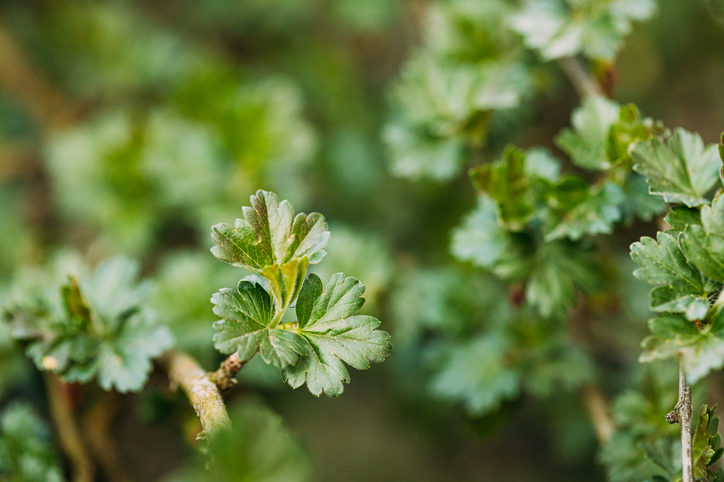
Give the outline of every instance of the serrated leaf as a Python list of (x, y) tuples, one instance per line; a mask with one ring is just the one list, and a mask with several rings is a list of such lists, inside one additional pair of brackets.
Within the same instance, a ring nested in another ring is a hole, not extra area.
[[(649, 193), (648, 185), (643, 177), (631, 172), (625, 187), (626, 203), (626, 209), (628, 213), (631, 213), (640, 219), (647, 222), (651, 221), (654, 217), (662, 213), (666, 210), (667, 204), (660, 198)], [(631, 214), (626, 216), (626, 222), (629, 223), (633, 220)]]
[[(388, 333), (376, 329), (381, 322), (372, 316), (356, 315), (365, 301), (361, 298), (365, 286), (351, 277), (345, 278), (340, 272), (332, 277), (321, 292), (313, 286), (308, 289), (303, 289), (305, 298), (302, 303), (312, 306), (309, 318), (296, 331), (308, 344), (307, 353), (298, 364), (283, 369), (283, 378), (295, 389), (306, 382), (309, 391), (318, 396), (323, 392), (329, 396), (336, 397), (343, 392), (343, 383), (349, 382), (349, 375), (342, 361), (357, 369), (366, 369), (370, 367), (370, 362), (382, 362), (392, 349)], [(312, 273), (305, 284), (317, 285), (322, 282)], [(306, 307), (302, 314), (308, 312)]]
[(685, 206), (672, 206), (670, 212), (664, 219), (671, 227), (682, 232), (690, 225), (701, 225), (701, 217), (700, 215), (701, 211), (697, 208), (692, 208)]
[(610, 168), (612, 164), (607, 155), (607, 148), (611, 126), (619, 120), (621, 108), (618, 104), (603, 97), (589, 97), (583, 101), (582, 105), (573, 112), (571, 120), (574, 130), (564, 129), (554, 139), (556, 145), (569, 155), (574, 164), (582, 168), (592, 170), (605, 170)]
[(631, 256), (633, 261), (643, 267), (634, 272), (635, 277), (643, 281), (656, 286), (650, 293), (650, 308), (654, 311), (661, 312), (684, 313), (688, 320), (704, 319), (709, 308), (708, 294), (704, 279), (698, 269), (688, 262), (675, 237), (667, 232), (659, 232), (657, 235), (658, 243), (650, 237), (643, 237), (640, 241), (631, 245)]
[(700, 407), (699, 419), (692, 437), (692, 454), (694, 474), (695, 478), (707, 477), (707, 468), (715, 462), (714, 458), (720, 448), (716, 435), (717, 429), (714, 423), (719, 421), (714, 416), (715, 406), (710, 409), (705, 404)]
[(682, 248), (689, 261), (698, 268), (706, 275), (720, 282), (724, 282), (724, 195), (718, 195), (710, 206), (701, 206), (701, 225), (692, 223), (687, 225), (681, 237)]
[(642, 362), (677, 357), (681, 358), (688, 381), (693, 384), (707, 375), (710, 370), (721, 369), (724, 364), (724, 311), (720, 310), (711, 318), (711, 323), (700, 329), (680, 315), (662, 315), (649, 321), (649, 325), (652, 335), (644, 339), (641, 345), (644, 350), (639, 359)]
[(531, 271), (526, 288), (526, 300), (532, 305), (537, 307), (539, 313), (544, 317), (563, 312), (574, 303), (577, 287), (591, 288), (595, 279), (594, 271), (586, 252), (578, 250), (576, 246), (563, 242), (541, 244), (531, 265)]
[(261, 285), (241, 280), (236, 290), (223, 289), (214, 295), (211, 300), (214, 305), (214, 313), (224, 319), (213, 324), (217, 332), (214, 336), (214, 343), (217, 349), (226, 355), (236, 352), (241, 361), (248, 361), (258, 352), (267, 364), (272, 364), (278, 368), (283, 369), (298, 362), (300, 355), (306, 354), (306, 345), (300, 336), (290, 331), (269, 326), (272, 320), (271, 297)]
[(715, 144), (705, 147), (700, 135), (678, 128), (674, 132), (666, 146), (659, 138), (646, 142), (637, 142), (631, 146), (630, 153), (634, 161), (634, 169), (647, 178), (651, 193), (661, 196), (668, 203), (683, 203), (690, 207), (710, 203), (704, 196), (715, 185), (717, 173), (721, 165)]
[(498, 221), (497, 204), (487, 195), (483, 194), (479, 196), (476, 209), (464, 219), (462, 225), (453, 230), (451, 249), (454, 256), (463, 261), (471, 261), (474, 265), (488, 269), (504, 278), (521, 278), (529, 271), (522, 248), (511, 234), (502, 227)]
[(173, 345), (173, 337), (167, 327), (159, 323), (154, 312), (146, 307), (145, 303), (151, 286), (148, 282), (137, 282), (139, 264), (124, 258), (114, 258), (99, 265), (92, 274), (70, 278), (70, 282), (60, 287), (59, 305), (54, 313), (39, 326), (43, 333), (43, 337), (28, 344), (26, 352), (40, 370), (50, 370), (60, 375), (65, 381), (86, 383), (97, 377), (99, 385), (106, 390), (116, 389), (120, 392), (137, 391), (142, 388), (152, 368), (151, 360), (159, 356)]
[(542, 57), (547, 60), (576, 55), (582, 53), (591, 59), (612, 59), (621, 46), (623, 37), (630, 32), (632, 21), (649, 19), (656, 7), (654, 0), (630, 0), (575, 2), (559, 0), (528, 0), (518, 14), (512, 17), (512, 27), (521, 34), (528, 46), (539, 51)]
[(586, 190), (583, 199), (569, 209), (564, 211), (559, 215), (555, 216), (556, 220), (551, 227), (548, 227), (545, 236), (545, 241), (551, 241), (562, 238), (567, 238), (574, 241), (580, 239), (583, 235), (610, 234), (613, 229), (613, 225), (621, 219), (622, 215), (621, 206), (625, 200), (625, 194), (618, 185), (610, 181)]
[(499, 217), (504, 227), (509, 230), (516, 231), (522, 230), (535, 212), (535, 202), (529, 178), (526, 171), (526, 160), (524, 152), (512, 147), (507, 147), (501, 159), (491, 164), (484, 165), (478, 168), (469, 170), (474, 186), (498, 202)]
[(320, 261), (326, 253), (323, 249), (329, 242), (330, 234), (323, 216), (317, 213), (306, 215), (302, 213), (295, 216), (293, 208), (287, 200), (280, 202), (276, 194), (260, 190), (251, 199), (252, 207), (242, 207), (244, 217), (236, 220), (235, 225), (221, 223), (212, 227), (212, 239), (218, 244), (212, 248), (212, 253), (220, 260), (237, 266), (249, 269), (267, 278), (270, 282), (271, 290), (276, 306), (276, 313), (282, 313), (294, 301), (301, 287), (308, 264), (314, 264)]

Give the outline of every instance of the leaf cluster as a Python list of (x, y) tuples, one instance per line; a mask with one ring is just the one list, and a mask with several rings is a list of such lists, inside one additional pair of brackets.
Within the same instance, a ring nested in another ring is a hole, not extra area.
[[(324, 248), (331, 238), (324, 217), (317, 213), (296, 215), (290, 203), (286, 200), (281, 202), (273, 192), (259, 191), (251, 199), (252, 206), (243, 208), (243, 218), (237, 219), (234, 225), (220, 223), (212, 228), (212, 237), (217, 245), (211, 250), (218, 259), (253, 272), (255, 276), (240, 281), (236, 289), (222, 289), (212, 297), (214, 312), (223, 319), (214, 324), (216, 348), (224, 354), (236, 353), (240, 360), (247, 361), (259, 353), (263, 361), (280, 369), (284, 380), (295, 389), (305, 383), (314, 395), (340, 396), (349, 377), (344, 362), (358, 369), (368, 369), (371, 361), (380, 362), (390, 353), (389, 335), (377, 329), (381, 322), (374, 317), (358, 314), (363, 304), (364, 285), (354, 278), (337, 273), (324, 285), (316, 274), (307, 274), (308, 265), (318, 263), (326, 255)], [(283, 317), (293, 306), (297, 320), (284, 322)]]
[[(119, 257), (103, 262), (92, 273), (81, 267), (58, 284), (48, 283), (47, 278), (54, 278), (43, 272), (34, 289), (21, 299), (10, 297), (3, 303), (1, 323), (5, 325), (12, 339), (26, 347), (26, 353), (40, 370), (51, 371), (61, 376), (64, 381), (86, 383), (95, 378), (103, 389), (124, 392), (141, 390), (152, 368), (151, 361), (172, 346), (173, 338), (168, 328), (160, 324), (155, 313), (144, 305), (151, 286), (148, 282), (137, 283), (138, 264), (126, 258)], [(23, 290), (32, 288), (23, 285)]]
[(546, 151), (537, 149), (523, 151), (509, 146), (501, 159), (470, 171), (471, 179), (480, 192), (478, 206), (453, 233), (451, 250), (458, 259), (470, 261), (510, 283), (525, 283), (526, 300), (537, 308), (542, 317), (562, 313), (573, 304), (577, 288), (590, 289), (596, 285), (595, 266), (591, 261), (591, 246), (586, 239), (599, 234), (610, 234), (618, 223), (630, 223), (635, 215), (647, 219), (661, 210), (663, 204), (651, 199), (637, 175), (631, 172), (631, 160), (626, 151), (630, 142), (657, 137), (664, 130), (649, 119), (642, 119), (633, 105), (624, 107), (602, 98), (589, 98), (572, 115), (573, 130), (564, 129), (555, 140), (576, 166), (601, 173), (602, 177), (592, 185), (582, 177), (571, 173), (561, 174), (559, 162)]
[(639, 279), (655, 286), (650, 293), (650, 308), (662, 314), (648, 321), (652, 334), (643, 341), (642, 362), (680, 356), (689, 381), (694, 382), (706, 376), (709, 371), (724, 366), (724, 358), (721, 354), (724, 340), (724, 315), (720, 295), (724, 281), (724, 250), (724, 198), (720, 189), (711, 201), (707, 194), (717, 185), (721, 163), (715, 145), (705, 146), (700, 136), (678, 128), (669, 139), (634, 143), (630, 150), (635, 169), (646, 177), (650, 192), (662, 198), (672, 207), (665, 221), (673, 228), (658, 234), (656, 240), (645, 237), (631, 246), (631, 258), (642, 267), (634, 273)]

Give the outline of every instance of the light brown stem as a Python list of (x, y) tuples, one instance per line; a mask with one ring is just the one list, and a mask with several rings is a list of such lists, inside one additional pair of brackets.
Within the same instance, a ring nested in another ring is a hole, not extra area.
[(666, 415), (666, 420), (670, 423), (679, 423), (681, 428), (682, 462), (682, 482), (694, 482), (693, 469), (692, 428), (692, 421), (693, 415), (690, 385), (687, 384), (682, 362), (680, 362), (679, 373), (679, 396), (678, 401), (673, 410)]
[(162, 362), (165, 366), (172, 384), (180, 387), (184, 391), (195, 410), (203, 428), (202, 436), (211, 436), (220, 430), (230, 427), (230, 420), (220, 391), (216, 384), (210, 380), (209, 374), (201, 368), (199, 364), (191, 357), (181, 352), (171, 351), (163, 357)]
[(579, 58), (575, 57), (566, 57), (559, 60), (561, 67), (581, 97), (605, 96), (605, 94), (603, 90), (596, 80), (588, 73)]
[(608, 441), (614, 433), (614, 425), (610, 409), (609, 403), (603, 391), (599, 385), (590, 384), (581, 388), (581, 395), (590, 420), (596, 433), (598, 441), (602, 444)]
[(93, 482), (95, 467), (84, 443), (79, 429), (73, 414), (72, 404), (70, 399), (69, 386), (63, 383), (57, 376), (50, 373), (44, 373), (44, 379), (47, 391), (50, 411), (61, 448), (70, 460), (72, 467), (72, 481), (77, 482)]
[(84, 431), (90, 444), (90, 448), (96, 459), (100, 464), (107, 479), (111, 482), (127, 482), (131, 480), (126, 476), (121, 462), (118, 457), (116, 448), (112, 438), (112, 424), (118, 410), (118, 392), (100, 392), (100, 398), (86, 414), (83, 420)]
[(238, 358), (238, 353), (234, 353), (221, 363), (220, 368), (215, 372), (209, 374), (209, 379), (223, 390), (228, 390), (237, 384), (236, 376), (246, 363)]

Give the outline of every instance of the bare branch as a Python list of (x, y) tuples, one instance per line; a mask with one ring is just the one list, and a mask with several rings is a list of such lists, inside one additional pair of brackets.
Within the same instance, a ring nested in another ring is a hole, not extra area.
[(681, 427), (682, 465), (682, 482), (694, 482), (693, 469), (692, 428), (692, 409), (691, 390), (690, 385), (687, 384), (683, 368), (683, 364), (680, 361), (679, 374), (679, 398), (677, 403), (673, 410), (664, 417), (670, 423), (679, 423)]
[(581, 388), (581, 396), (598, 439), (601, 444), (607, 442), (613, 434), (614, 430), (614, 425), (610, 409), (609, 402), (600, 386), (598, 385), (590, 384)]
[(44, 380), (46, 387), (51, 415), (54, 423), (60, 446), (71, 462), (74, 482), (92, 482), (94, 478), (95, 467), (84, 443), (79, 429), (74, 417), (68, 385), (64, 384), (57, 376), (48, 372), (44, 374)]
[(215, 372), (209, 374), (209, 379), (223, 390), (228, 390), (237, 384), (237, 379), (235, 378), (239, 371), (245, 366), (246, 362), (242, 362), (238, 357), (238, 353), (234, 353), (221, 363), (220, 368)]
[(596, 80), (590, 75), (577, 57), (561, 58), (559, 62), (563, 70), (581, 97), (605, 96), (605, 94), (603, 90)]
[(195, 410), (201, 422), (203, 429), (203, 436), (209, 436), (222, 429), (230, 427), (230, 422), (224, 401), (216, 384), (210, 380), (209, 374), (200, 367), (196, 360), (185, 354), (177, 351), (170, 351), (163, 357), (162, 362), (165, 366), (172, 384), (180, 387), (184, 391)]

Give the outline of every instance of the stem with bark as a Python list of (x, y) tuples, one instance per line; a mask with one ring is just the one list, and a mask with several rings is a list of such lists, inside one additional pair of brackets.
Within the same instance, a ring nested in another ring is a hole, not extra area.
[(211, 375), (202, 369), (197, 361), (185, 354), (175, 351), (170, 351), (163, 357), (162, 361), (174, 386), (179, 386), (184, 391), (195, 410), (201, 422), (203, 429), (201, 436), (210, 436), (219, 431), (230, 427), (231, 423), (219, 388), (211, 379)]
[(237, 384), (237, 379), (235, 378), (239, 371), (245, 366), (246, 362), (242, 361), (238, 358), (238, 352), (236, 352), (223, 361), (217, 371), (209, 374), (209, 379), (220, 388), (223, 390), (228, 390)]
[(44, 373), (44, 380), (47, 391), (50, 411), (57, 433), (59, 444), (70, 460), (72, 467), (72, 481), (77, 482), (92, 482), (94, 478), (95, 467), (82, 438), (79, 428), (74, 417), (68, 385), (64, 384), (56, 375), (49, 373)]
[(682, 362), (680, 362), (679, 371), (679, 397), (676, 405), (673, 410), (666, 415), (666, 419), (670, 424), (679, 423), (681, 427), (682, 463), (682, 482), (694, 482), (693, 469), (692, 430), (692, 420), (693, 416), (692, 411), (691, 387), (687, 384)]
[(611, 414), (609, 402), (605, 394), (600, 386), (596, 384), (590, 384), (582, 387), (580, 393), (597, 437), (598, 441), (602, 444), (608, 441), (614, 433), (614, 423)]
[(591, 76), (583, 65), (579, 58), (575, 57), (566, 57), (559, 60), (560, 65), (578, 93), (582, 97), (605, 96), (604, 91), (596, 80)]

